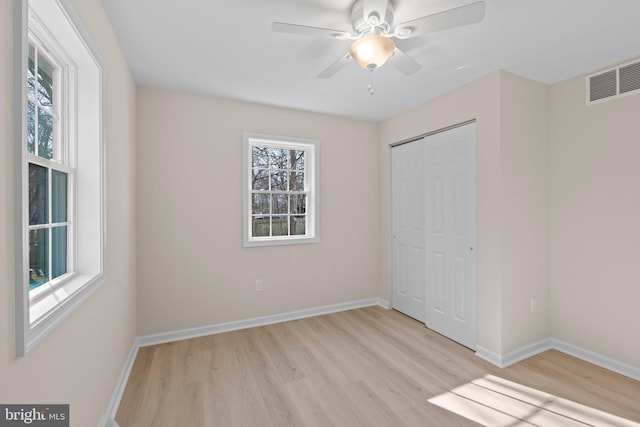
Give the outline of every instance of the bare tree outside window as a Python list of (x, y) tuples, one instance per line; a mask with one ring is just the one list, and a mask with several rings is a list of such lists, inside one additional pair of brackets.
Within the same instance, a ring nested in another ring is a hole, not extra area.
[(258, 134), (245, 132), (243, 136), (244, 140), (243, 187), (243, 243), (244, 247), (313, 243), (319, 242), (319, 230), (318, 207), (319, 199), (318, 182), (319, 144), (317, 140)]
[(251, 186), (252, 196), (252, 236), (257, 237), (301, 235), (306, 235), (306, 206), (305, 181), (305, 151), (282, 148), (275, 148), (268, 146), (252, 146), (252, 182)]
[(69, 225), (67, 216), (68, 206), (68, 173), (59, 169), (62, 162), (62, 142), (56, 130), (59, 126), (60, 114), (56, 97), (56, 90), (59, 85), (57, 77), (59, 70), (52, 60), (48, 59), (36, 43), (29, 43), (26, 83), (27, 87), (27, 153), (32, 156), (28, 163), (28, 196), (29, 290), (33, 290), (68, 272), (68, 237)]

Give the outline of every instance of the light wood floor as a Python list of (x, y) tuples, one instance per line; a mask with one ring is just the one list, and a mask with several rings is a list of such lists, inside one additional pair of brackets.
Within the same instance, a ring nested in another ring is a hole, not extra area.
[(429, 330), (418, 322), (395, 311), (371, 307), (143, 348), (138, 353), (116, 419), (121, 427), (276, 426), (504, 426), (640, 426), (640, 382), (613, 373), (556, 351), (549, 351), (502, 370), (476, 357), (473, 352)]

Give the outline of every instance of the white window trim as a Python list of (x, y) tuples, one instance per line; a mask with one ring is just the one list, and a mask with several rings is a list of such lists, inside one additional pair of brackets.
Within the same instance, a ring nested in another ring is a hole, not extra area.
[[(57, 8), (59, 18), (69, 24), (77, 43), (81, 43), (92, 66), (94, 87), (99, 96), (93, 120), (89, 125), (78, 125), (66, 130), (69, 135), (80, 137), (88, 132), (92, 133), (97, 144), (93, 152), (97, 167), (92, 179), (96, 180), (99, 193), (89, 204), (83, 202), (82, 210), (96, 213), (94, 218), (83, 223), (82, 228), (91, 231), (86, 239), (97, 239), (93, 246), (96, 250), (86, 259), (77, 260), (73, 260), (78, 266), (75, 273), (65, 275), (44, 285), (42, 290), (30, 294), (28, 273), (29, 243), (26, 231), (28, 226), (28, 201), (24, 195), (28, 184), (27, 157), (27, 99), (25, 79), (27, 71), (29, 16), (29, 0), (13, 0), (14, 20), (14, 77), (14, 179), (15, 283), (16, 357), (22, 357), (98, 289), (105, 281), (106, 234), (105, 229), (106, 207), (105, 179), (104, 122), (105, 107), (104, 92), (104, 64), (89, 36), (71, 0), (48, 0), (39, 3), (50, 8)], [(75, 153), (66, 146), (68, 159), (73, 165)], [(43, 313), (36, 322), (30, 320), (35, 313)], [(82, 95), (76, 94), (70, 102), (75, 104)], [(76, 204), (72, 215), (75, 219), (78, 208)], [(78, 237), (76, 236), (70, 244), (76, 245)], [(77, 180), (69, 184), (77, 187)]]
[[(243, 132), (243, 178), (242, 182), (243, 188), (242, 192), (243, 226), (243, 247), (254, 247), (301, 244), (316, 243), (320, 242), (320, 198), (319, 169), (320, 145), (318, 140)], [(269, 146), (267, 145), (290, 147), (296, 149), (303, 148), (312, 154), (306, 160), (306, 172), (305, 179), (309, 194), (306, 207), (307, 215), (307, 235), (301, 236), (255, 237), (250, 237), (251, 221), (251, 184), (252, 164), (251, 149), (252, 145)]]

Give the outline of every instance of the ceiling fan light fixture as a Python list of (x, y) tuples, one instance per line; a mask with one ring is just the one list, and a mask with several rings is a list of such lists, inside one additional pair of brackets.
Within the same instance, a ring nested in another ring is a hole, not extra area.
[(382, 66), (393, 53), (395, 48), (395, 44), (390, 38), (380, 35), (373, 34), (361, 38), (352, 43), (350, 50), (350, 54), (362, 68), (369, 69), (374, 69)]

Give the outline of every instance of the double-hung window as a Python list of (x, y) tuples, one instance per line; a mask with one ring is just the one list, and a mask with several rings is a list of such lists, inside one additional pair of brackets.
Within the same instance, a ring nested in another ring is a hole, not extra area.
[(245, 133), (244, 140), (243, 221), (244, 247), (319, 242), (318, 202), (319, 198), (318, 179), (318, 141), (314, 140)]
[(73, 210), (69, 208), (73, 200), (72, 190), (75, 171), (67, 149), (68, 134), (66, 130), (70, 114), (69, 105), (63, 97), (69, 93), (73, 93), (73, 80), (65, 76), (70, 70), (65, 70), (58, 64), (62, 63), (45, 50), (43, 43), (31, 32), (28, 45), (27, 88), (27, 147), (28, 193), (29, 290), (33, 295), (44, 294), (42, 287), (53, 287), (73, 270), (73, 252), (72, 248), (73, 222), (71, 217)]
[(105, 245), (104, 228), (105, 216), (103, 159), (102, 102), (102, 64), (70, 0), (14, 0), (15, 25), (14, 50), (15, 119), (16, 291), (16, 355), (22, 356), (88, 297), (104, 282)]

